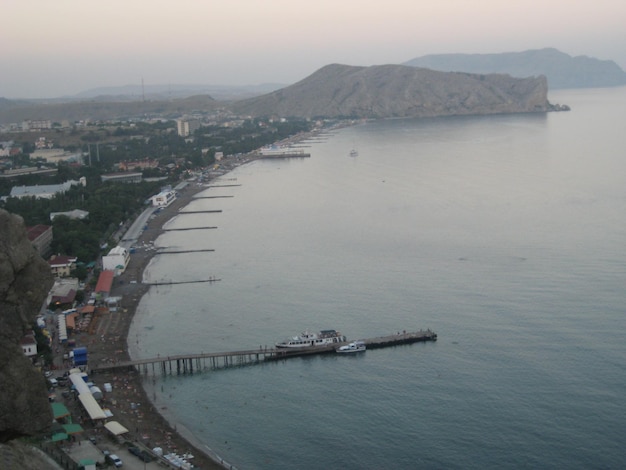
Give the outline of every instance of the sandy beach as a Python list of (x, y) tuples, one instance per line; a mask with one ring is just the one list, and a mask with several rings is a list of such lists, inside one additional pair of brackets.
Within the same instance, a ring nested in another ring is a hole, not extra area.
[[(111, 296), (122, 297), (121, 306), (117, 311), (98, 317), (91, 329), (91, 334), (84, 332), (76, 335), (76, 344), (88, 347), (90, 364), (94, 366), (121, 362), (130, 360), (128, 332), (141, 299), (151, 286), (142, 283), (143, 273), (154, 254), (154, 250), (148, 249), (163, 232), (162, 227), (191, 201), (194, 195), (206, 189), (207, 183), (190, 182), (178, 195), (177, 199), (168, 207), (163, 209), (148, 220), (147, 226), (135, 244), (137, 248), (131, 256), (129, 264), (124, 273), (115, 278)], [(161, 447), (164, 452), (189, 453), (194, 455), (193, 466), (204, 469), (233, 468), (196, 439), (183, 425), (168, 421), (169, 411), (159, 407), (154, 396), (152, 401), (143, 387), (142, 378), (136, 370), (119, 370), (100, 371), (93, 377), (97, 384), (109, 383), (113, 384), (113, 391), (106, 394), (105, 404), (112, 412), (116, 420), (130, 430), (128, 439), (142, 444), (147, 448)], [(255, 153), (221, 166), (227, 172), (260, 157)], [(313, 136), (315, 132), (301, 134), (276, 144), (283, 145), (296, 143)], [(94, 435), (101, 439), (99, 431), (93, 430)]]
[[(193, 465), (205, 469), (225, 468), (217, 462), (215, 456), (209, 456), (207, 448), (200, 448), (201, 444), (195, 441), (192, 435), (184, 429), (175, 429), (166, 419), (167, 412), (156, 407), (148, 397), (142, 385), (142, 377), (134, 370), (99, 371), (93, 378), (97, 384), (109, 383), (113, 384), (113, 391), (106, 394), (105, 404), (111, 411), (116, 419), (130, 431), (128, 439), (142, 443), (148, 448), (161, 447), (164, 452), (190, 453), (194, 454)], [(131, 255), (129, 266), (124, 273), (115, 278), (111, 296), (122, 296), (121, 307), (116, 311), (99, 317), (92, 330), (95, 334), (81, 333), (77, 336), (76, 344), (88, 346), (90, 364), (97, 365), (110, 364), (129, 360), (127, 337), (129, 329), (138, 305), (142, 297), (150, 287), (142, 283), (143, 272), (153, 255), (154, 251), (141, 248)], [(207, 188), (203, 185), (192, 183), (181, 191), (178, 198), (168, 207), (162, 210), (152, 218), (138, 240), (137, 246), (150, 246), (162, 232), (162, 226), (175, 215), (179, 210), (190, 202), (194, 194)]]

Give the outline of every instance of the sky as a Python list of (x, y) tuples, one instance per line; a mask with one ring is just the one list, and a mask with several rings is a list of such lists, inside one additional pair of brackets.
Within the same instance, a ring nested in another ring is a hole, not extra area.
[(363, 66), (400, 63), (428, 54), (517, 52), (552, 47), (573, 56), (583, 55), (613, 61), (626, 71), (626, 0), (573, 1), (569, 0), (359, 0), (105, 0), (0, 0), (0, 98), (50, 98), (74, 94), (96, 87), (151, 84), (255, 85), (265, 83), (292, 84), (331, 63)]

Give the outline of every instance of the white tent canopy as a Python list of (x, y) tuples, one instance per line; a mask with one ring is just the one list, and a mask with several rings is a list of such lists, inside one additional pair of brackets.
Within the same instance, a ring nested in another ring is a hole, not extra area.
[(70, 373), (69, 377), (72, 383), (75, 387), (79, 395), (84, 394), (89, 394), (90, 392), (89, 386), (87, 385), (83, 379), (80, 374), (74, 373)]
[(105, 413), (90, 393), (83, 393), (79, 395), (79, 399), (92, 420), (99, 419), (106, 419), (107, 417)]
[(118, 422), (116, 421), (112, 421), (105, 423), (104, 427), (114, 435), (116, 436), (130, 432), (125, 427)]

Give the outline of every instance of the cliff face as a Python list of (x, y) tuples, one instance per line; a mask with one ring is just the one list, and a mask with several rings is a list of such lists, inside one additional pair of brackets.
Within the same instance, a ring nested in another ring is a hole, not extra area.
[(262, 96), (234, 103), (235, 111), (258, 116), (269, 115), (292, 116), (311, 118), (320, 117), (354, 117), (363, 118), (424, 117), (453, 115), (544, 112), (550, 108), (547, 99), (547, 82), (544, 76), (520, 79), (504, 75), (484, 75), (464, 73), (442, 72), (399, 65), (360, 67), (333, 64), (323, 68), (296, 84)]
[(52, 422), (52, 413), (47, 399), (46, 384), (42, 374), (34, 369), (29, 359), (23, 354), (19, 343), (24, 333), (32, 324), (53, 282), (52, 274), (48, 265), (33, 248), (27, 237), (23, 219), (0, 209), (0, 443), (21, 436), (35, 434), (48, 428)]

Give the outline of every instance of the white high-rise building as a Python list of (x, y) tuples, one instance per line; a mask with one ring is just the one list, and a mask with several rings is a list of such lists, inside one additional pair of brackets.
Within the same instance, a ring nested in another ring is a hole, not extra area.
[(200, 121), (193, 119), (178, 119), (177, 122), (177, 129), (178, 135), (183, 137), (187, 137), (191, 134), (196, 130), (200, 128)]

